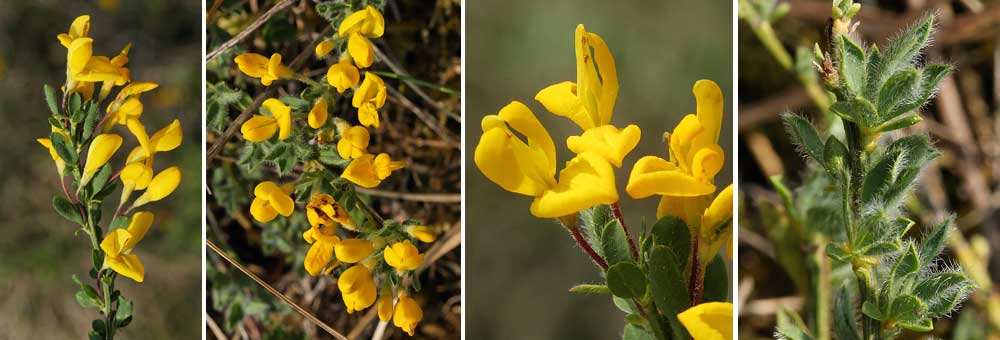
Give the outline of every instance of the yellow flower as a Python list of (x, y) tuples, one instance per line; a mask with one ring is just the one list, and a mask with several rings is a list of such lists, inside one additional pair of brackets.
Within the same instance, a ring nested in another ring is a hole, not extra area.
[(602, 38), (595, 33), (587, 32), (582, 24), (577, 26), (575, 34), (575, 50), (577, 69), (577, 82), (564, 82), (550, 86), (540, 91), (535, 98), (545, 106), (547, 110), (557, 115), (569, 118), (583, 129), (587, 130), (604, 125), (610, 124), (618, 92), (618, 82), (614, 58)]
[(351, 33), (348, 42), (348, 52), (356, 65), (360, 68), (366, 68), (371, 66), (374, 61), (374, 47), (370, 41), (360, 33)]
[(128, 53), (132, 45), (129, 42), (118, 55), (110, 59), (110, 64), (118, 69), (120, 75), (119, 79), (112, 81), (103, 81), (99, 99), (103, 101), (110, 93), (114, 86), (120, 86), (124, 85), (131, 80), (130, 75), (130, 70), (124, 66), (128, 63)]
[[(599, 204), (610, 204), (618, 201), (613, 169), (605, 159), (592, 152), (584, 152), (567, 162), (557, 181), (555, 176), (557, 163), (554, 142), (531, 110), (522, 103), (515, 101), (500, 110), (498, 114), (484, 117), (482, 121), (483, 134), (475, 150), (474, 159), (477, 166), (486, 177), (506, 190), (535, 198), (531, 206), (532, 215), (544, 218), (559, 218)], [(513, 133), (511, 129), (526, 137), (527, 143)]]
[(307, 272), (313, 276), (319, 275), (333, 260), (334, 246), (341, 241), (336, 235), (336, 226), (324, 226), (314, 225), (307, 230), (302, 236), (311, 246), (305, 257), (304, 266)]
[(90, 28), (90, 15), (82, 15), (74, 19), (67, 33), (62, 33), (57, 36), (57, 38), (63, 46), (69, 48), (69, 47), (73, 41), (79, 38), (83, 38), (88, 36)]
[(99, 246), (105, 253), (104, 266), (111, 269), (124, 276), (132, 279), (137, 282), (143, 282), (144, 278), (144, 268), (138, 257), (131, 252), (138, 242), (142, 240), (152, 224), (155, 216), (149, 212), (142, 211), (134, 213), (127, 229), (116, 229), (109, 232)]
[(436, 234), (430, 227), (419, 225), (414, 225), (406, 228), (405, 230), (408, 234), (422, 242), (429, 243), (434, 242), (436, 238)]
[(342, 177), (360, 186), (367, 188), (372, 188), (378, 185), (394, 171), (405, 167), (405, 162), (399, 161), (392, 161), (389, 155), (385, 153), (382, 153), (377, 156), (366, 154), (354, 159), (345, 169), (341, 176)]
[(80, 185), (81, 187), (90, 181), (92, 177), (114, 154), (118, 150), (122, 143), (122, 138), (115, 134), (100, 134), (93, 139), (90, 145), (84, 170)]
[(698, 242), (699, 260), (703, 266), (707, 266), (718, 252), (722, 245), (731, 239), (732, 229), (733, 193), (732, 185), (729, 185), (721, 191), (704, 211), (701, 217), (700, 226), (700, 235)]
[(179, 120), (176, 119), (166, 126), (155, 132), (151, 139), (148, 135), (144, 126), (138, 119), (132, 118), (127, 121), (126, 125), (136, 138), (139, 144), (139, 149), (130, 154), (128, 162), (132, 162), (144, 160), (152, 157), (158, 152), (170, 151), (180, 146), (183, 138)]
[(335, 245), (334, 250), (338, 260), (345, 263), (357, 263), (367, 258), (374, 250), (372, 242), (367, 240), (351, 238), (349, 239), (344, 239)]
[[(63, 175), (66, 163), (59, 156), (51, 142), (50, 138), (39, 138), (35, 140), (40, 144), (46, 147), (49, 151), (51, 157), (55, 163), (60, 177), (64, 176)], [(62, 135), (68, 142), (69, 138), (61, 129), (51, 126), (51, 131)]]
[(369, 132), (367, 128), (360, 126), (353, 126), (343, 131), (337, 145), (337, 150), (342, 159), (352, 159), (361, 157), (367, 153), (367, 149), (370, 139)]
[(353, 13), (347, 16), (341, 23), (338, 28), (338, 34), (342, 37), (346, 37), (350, 34), (355, 33), (359, 33), (367, 37), (378, 38), (384, 33), (384, 19), (381, 13), (376, 9), (369, 5), (364, 9)]
[(176, 165), (163, 170), (156, 174), (150, 181), (144, 193), (133, 202), (133, 207), (138, 207), (150, 202), (158, 201), (170, 195), (177, 187), (181, 180), (181, 174), (180, 170)]
[(325, 97), (320, 97), (315, 103), (310, 111), (308, 115), (308, 124), (311, 128), (316, 129), (320, 128), (326, 123), (328, 116), (328, 106), (327, 101)]
[(387, 322), (391, 319), (394, 310), (393, 299), (391, 295), (384, 294), (379, 296), (378, 303), (378, 316), (381, 322)]
[(286, 217), (290, 216), (294, 209), (295, 204), (289, 195), (291, 191), (291, 186), (280, 187), (273, 182), (269, 181), (265, 181), (260, 183), (255, 187), (254, 192), (255, 197), (251, 204), (250, 209), (251, 214), (255, 220), (265, 223), (271, 221), (279, 214)]
[(342, 59), (336, 64), (330, 66), (326, 77), (329, 84), (337, 89), (338, 93), (342, 93), (347, 90), (345, 89), (352, 88), (357, 85), (360, 79), (360, 75), (358, 69), (347, 59)]
[(332, 40), (324, 40), (316, 45), (314, 52), (317, 58), (322, 58), (328, 54), (334, 49), (335, 45)]
[(407, 332), (411, 336), (413, 336), (417, 324), (422, 320), (423, 314), (421, 309), (417, 303), (414, 300), (404, 293), (400, 293), (398, 297), (399, 298), (394, 310), (393, 321), (394, 325)]
[(354, 265), (343, 272), (338, 279), (338, 287), (341, 292), (342, 297), (349, 314), (370, 307), (375, 301), (377, 293), (375, 284), (370, 270), (363, 265)]
[(271, 85), (274, 80), (292, 77), (293, 73), (289, 68), (281, 63), (282, 59), (282, 55), (278, 53), (274, 53), (270, 58), (265, 57), (262, 55), (254, 53), (244, 53), (234, 58), (240, 71), (249, 76), (255, 78), (260, 78), (262, 85), (267, 86)]
[(424, 254), (419, 253), (418, 249), (408, 240), (404, 240), (385, 247), (383, 255), (384, 259), (387, 264), (400, 271), (407, 271), (414, 270), (420, 266), (424, 258)]
[(732, 304), (724, 302), (706, 302), (693, 307), (677, 315), (678, 319), (684, 326), (694, 340), (730, 340), (733, 338), (732, 325), (733, 318), (732, 309)]
[(255, 115), (241, 126), (241, 132), (246, 140), (253, 142), (260, 142), (271, 138), (277, 130), (279, 140), (285, 140), (289, 135), (291, 131), (291, 108), (275, 98), (269, 98), (262, 103), (261, 107), (267, 109), (271, 114), (271, 116)]
[(383, 80), (375, 74), (370, 72), (366, 72), (364, 80), (356, 91), (352, 100), (352, 106), (358, 109), (358, 118), (360, 123), (365, 126), (379, 128), (380, 122), (377, 110), (381, 108), (384, 104), (386, 99), (386, 88)]
[(143, 190), (147, 188), (153, 177), (153, 171), (149, 163), (140, 161), (128, 163), (122, 170), (119, 177), (123, 184), (123, 189), (120, 198), (120, 205), (125, 202), (134, 190)]
[(349, 230), (356, 230), (357, 228), (355, 223), (346, 210), (335, 201), (332, 196), (325, 194), (318, 194), (311, 197), (306, 206), (306, 211), (307, 219), (311, 226), (329, 226), (336, 227), (335, 223), (339, 223)]
[(131, 82), (120, 90), (113, 101), (107, 107), (108, 116), (107, 121), (103, 127), (105, 132), (109, 131), (115, 124), (126, 125), (129, 119), (139, 119), (143, 111), (143, 105), (139, 99), (139, 97), (142, 93), (150, 91), (157, 88), (159, 84), (152, 82)]
[(634, 198), (643, 198), (655, 194), (664, 196), (691, 197), (707, 195), (715, 192), (714, 177), (721, 169), (725, 160), (724, 152), (717, 143), (723, 111), (723, 99), (721, 90), (713, 81), (701, 80), (694, 84), (694, 91), (697, 101), (697, 114), (690, 114), (684, 117), (669, 137), (669, 161), (653, 156), (646, 156), (637, 161), (632, 170), (626, 191)]
[(636, 147), (640, 139), (641, 133), (640, 128), (635, 125), (630, 125), (620, 130), (612, 125), (604, 125), (587, 130), (580, 136), (572, 136), (567, 139), (567, 145), (570, 150), (578, 154), (585, 152), (592, 152), (601, 156), (607, 160), (614, 166), (618, 168), (622, 167), (622, 161), (626, 155)]

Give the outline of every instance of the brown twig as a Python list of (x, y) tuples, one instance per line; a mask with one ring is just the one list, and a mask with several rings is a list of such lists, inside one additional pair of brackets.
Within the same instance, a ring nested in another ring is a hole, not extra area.
[[(412, 90), (427, 103), (432, 106), (435, 110), (439, 111), (461, 123), (462, 121), (460, 116), (444, 109), (439, 103), (435, 101), (415, 83), (405, 77), (401, 77), (401, 80)], [(373, 45), (375, 53), (382, 62), (386, 65), (396, 74), (402, 76), (409, 76), (408, 72), (399, 66), (376, 46)]]
[(431, 115), (425, 112), (404, 96), (393, 87), (387, 87), (388, 93), (393, 96), (393, 101), (409, 110), (414, 114), (448, 144), (457, 147), (459, 144)]
[(296, 0), (283, 0), (283, 1), (275, 5), (259, 17), (235, 36), (219, 46), (214, 50), (206, 55), (206, 62), (210, 62), (227, 50), (247, 37), (256, 30), (274, 15), (278, 12), (290, 6)]
[(435, 194), (437, 193), (409, 193), (389, 191), (374, 189), (367, 189), (358, 187), (357, 192), (379, 197), (412, 201), (436, 203), (461, 203), (461, 195), (453, 193)]

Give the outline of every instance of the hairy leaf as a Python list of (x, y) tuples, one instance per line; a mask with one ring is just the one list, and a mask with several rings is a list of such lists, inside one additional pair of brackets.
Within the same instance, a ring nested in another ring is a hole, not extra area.
[(692, 238), (688, 227), (682, 220), (674, 216), (668, 215), (660, 219), (653, 226), (651, 232), (654, 245), (664, 245), (671, 256), (671, 260), (678, 264), (679, 268), (685, 268), (691, 251), (691, 246)]
[(934, 16), (929, 16), (920, 23), (907, 29), (900, 34), (895, 39), (891, 41), (885, 52), (884, 59), (884, 65), (881, 70), (881, 79), (886, 79), (897, 71), (906, 67), (918, 56), (920, 52), (927, 44), (933, 30)]
[(860, 96), (863, 92), (866, 83), (865, 79), (866, 75), (866, 59), (864, 50), (846, 35), (841, 35), (840, 50), (841, 55), (840, 58), (839, 72), (843, 83), (852, 95), (856, 96)]
[(858, 327), (854, 307), (851, 302), (853, 299), (850, 290), (845, 286), (839, 289), (834, 308), (834, 330), (839, 340), (862, 340), (857, 331)]
[(892, 301), (890, 320), (894, 321), (902, 327), (916, 331), (925, 332), (933, 329), (933, 325), (931, 321), (927, 316), (927, 305), (918, 298), (912, 295), (901, 295)]
[(573, 293), (594, 294), (611, 294), (610, 290), (607, 285), (584, 284), (579, 284), (572, 287), (568, 290)]
[(804, 118), (798, 115), (790, 113), (786, 113), (781, 116), (787, 130), (795, 144), (799, 146), (803, 152), (814, 160), (822, 163), (823, 157), (823, 152), (824, 146), (815, 127)]
[(677, 318), (677, 315), (687, 309), (691, 305), (688, 294), (687, 281), (683, 275), (683, 268), (673, 261), (670, 252), (666, 246), (656, 245), (652, 250), (648, 265), (652, 296), (657, 308), (668, 320), (674, 335), (673, 339), (680, 339), (687, 338), (687, 333)]
[(601, 247), (603, 251), (604, 258), (609, 266), (622, 262), (631, 262), (632, 260), (630, 249), (624, 232), (615, 219), (607, 223), (603, 229), (603, 233), (601, 237)]
[(777, 325), (775, 334), (775, 338), (779, 339), (796, 340), (809, 340), (813, 339), (809, 333), (808, 328), (799, 316), (793, 311), (781, 307), (777, 315)]
[(879, 115), (878, 125), (892, 119), (897, 115), (905, 112), (894, 111), (894, 108), (909, 98), (913, 92), (914, 88), (918, 81), (920, 74), (915, 68), (911, 67), (898, 72), (890, 77), (880, 89), (877, 104), (877, 108)]
[(832, 112), (846, 120), (857, 123), (862, 126), (867, 127), (873, 126), (869, 123), (876, 118), (877, 114), (875, 106), (871, 102), (863, 98), (859, 97), (852, 100), (838, 101), (832, 104), (830, 108)]
[(919, 261), (926, 266), (932, 263), (937, 256), (941, 253), (946, 245), (950, 228), (950, 227), (955, 217), (950, 216), (941, 222), (925, 237), (920, 246), (919, 253)]
[(963, 273), (955, 271), (949, 271), (935, 273), (923, 278), (919, 284), (913, 289), (913, 294), (927, 304), (929, 317), (940, 317), (950, 312), (974, 287), (972, 283)]
[(607, 288), (616, 296), (624, 298), (638, 298), (645, 295), (647, 284), (647, 280), (644, 273), (634, 264), (630, 262), (621, 262), (609, 267), (607, 274)]

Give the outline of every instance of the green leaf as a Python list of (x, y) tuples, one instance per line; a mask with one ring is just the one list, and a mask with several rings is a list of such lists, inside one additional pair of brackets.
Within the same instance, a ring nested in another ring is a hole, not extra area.
[(876, 320), (883, 321), (887, 320), (888, 316), (887, 316), (874, 305), (872, 301), (868, 300), (863, 302), (862, 309), (863, 314), (867, 316)]
[(891, 278), (896, 285), (903, 284), (899, 281), (906, 279), (907, 276), (917, 273), (920, 267), (920, 261), (913, 243), (908, 243), (908, 247), (894, 265), (891, 273)]
[(50, 139), (57, 154), (63, 161), (69, 164), (75, 164), (77, 161), (77, 152), (71, 145), (68, 140), (63, 134), (55, 132), (50, 133)]
[(837, 115), (846, 120), (857, 123), (865, 127), (870, 127), (871, 123), (877, 116), (876, 107), (866, 99), (859, 97), (852, 100), (837, 101), (831, 105), (830, 110)]
[(934, 16), (929, 16), (920, 23), (907, 29), (890, 42), (889, 46), (886, 50), (883, 60), (880, 79), (886, 79), (897, 71), (910, 65), (920, 52), (926, 45), (933, 29)]
[(616, 296), (624, 298), (639, 298), (645, 295), (647, 284), (647, 279), (641, 270), (634, 264), (630, 262), (621, 262), (609, 267), (607, 274), (607, 288)]
[(227, 309), (225, 315), (225, 321), (224, 326), (227, 331), (231, 331), (243, 320), (244, 316), (243, 310), (240, 302), (234, 302)]
[(945, 315), (952, 311), (966, 296), (974, 287), (972, 283), (963, 273), (957, 271), (937, 272), (921, 279), (913, 291), (913, 294), (927, 304), (927, 310), (930, 317), (940, 317)]
[(130, 221), (130, 217), (125, 215), (115, 217), (108, 227), (108, 232), (118, 229), (122, 229), (127, 228)]
[(58, 101), (56, 92), (52, 86), (45, 84), (43, 88), (46, 103), (51, 112), (55, 116), (60, 116)]
[(830, 136), (826, 141), (823, 156), (823, 163), (828, 171), (835, 176), (839, 176), (843, 169), (847, 169), (847, 159), (848, 151), (844, 144), (839, 141), (839, 139), (834, 136)]
[(132, 320), (133, 309), (133, 305), (131, 301), (119, 295), (118, 300), (118, 307), (117, 312), (115, 316), (116, 326), (119, 327), (124, 327), (128, 325)]
[(638, 312), (638, 310), (633, 302), (629, 299), (625, 299), (612, 295), (613, 302), (617, 308), (624, 312), (628, 314), (633, 314)]
[(839, 340), (861, 340), (861, 336), (857, 332), (858, 326), (856, 321), (857, 319), (852, 302), (853, 299), (850, 291), (844, 286), (839, 289), (834, 308), (834, 331)]
[(684, 339), (688, 337), (683, 325), (677, 320), (677, 315), (687, 309), (690, 305), (688, 293), (687, 281), (683, 274), (683, 268), (678, 266), (678, 263), (673, 260), (673, 256), (668, 248), (662, 245), (655, 245), (652, 250), (648, 266), (652, 297), (660, 314), (665, 316), (668, 320), (674, 335), (673, 339)]
[(69, 202), (65, 197), (59, 196), (55, 196), (53, 199), (53, 206), (58, 214), (64, 218), (72, 222), (82, 225), (83, 221), (79, 211), (76, 206)]
[(716, 255), (713, 260), (709, 264), (706, 269), (704, 277), (703, 302), (711, 302), (713, 301), (724, 302), (728, 300), (730, 289), (728, 274), (728, 270), (725, 262), (721, 255)]
[(811, 340), (812, 338), (808, 331), (808, 328), (802, 320), (796, 313), (785, 308), (780, 308), (777, 314), (777, 326), (775, 336), (777, 339), (798, 340)]
[[(84, 122), (82, 134), (82, 141), (89, 141), (95, 131), (95, 127), (100, 120), (101, 116), (97, 111), (97, 105), (89, 105)], [(111, 124), (111, 122), (107, 122), (107, 124)]]
[(921, 73), (911, 67), (898, 72), (889, 78), (881, 88), (879, 94), (877, 110), (879, 114), (879, 124), (894, 118), (896, 115), (905, 113), (893, 109), (910, 97)]
[(827, 246), (827, 255), (835, 260), (847, 263), (850, 263), (851, 259), (854, 256), (841, 248), (838, 244), (834, 243), (828, 243)]
[(625, 325), (623, 332), (622, 340), (655, 340), (654, 336), (641, 327), (631, 323)]
[(70, 119), (74, 122), (78, 123), (82, 121), (84, 117), (81, 108), (82, 98), (79, 93), (74, 93), (68, 98), (67, 108)]
[(927, 315), (927, 305), (923, 303), (920, 299), (912, 295), (902, 295), (892, 300), (890, 320), (894, 321), (902, 327), (908, 329), (921, 332), (926, 332), (933, 329), (933, 325)]
[[(596, 205), (596, 206), (583, 210), (579, 214), (579, 221), (582, 227), (582, 230), (589, 244), (595, 245), (599, 244), (604, 231), (604, 227), (614, 220), (610, 206), (606, 205)], [(604, 259), (605, 255), (602, 247), (598, 247), (594, 250)]]
[(592, 294), (611, 294), (611, 291), (608, 286), (604, 285), (586, 284), (579, 284), (572, 287), (568, 290), (573, 293)]
[(871, 101), (876, 101), (878, 97), (875, 97), (878, 93), (881, 87), (880, 71), (882, 66), (882, 56), (878, 47), (876, 44), (871, 44), (868, 49), (866, 65), (866, 81), (865, 98)]
[(651, 234), (654, 245), (665, 245), (671, 256), (671, 260), (677, 263), (679, 268), (685, 268), (689, 259), (691, 251), (691, 239), (690, 230), (683, 220), (677, 217), (670, 215), (666, 215), (658, 220), (651, 229)]
[(89, 339), (103, 339), (107, 338), (107, 327), (105, 321), (102, 319), (96, 319), (92, 321), (92, 328), (89, 334)]
[(110, 178), (112, 174), (111, 164), (105, 164), (94, 176), (90, 183), (93, 193), (96, 194), (104, 188)]
[(601, 247), (603, 251), (604, 258), (609, 266), (622, 262), (632, 262), (631, 254), (626, 237), (623, 230), (618, 224), (616, 220), (611, 220), (604, 226), (601, 238)]
[(881, 132), (888, 132), (897, 130), (909, 127), (918, 123), (922, 121), (922, 117), (916, 114), (912, 114), (895, 119), (884, 123), (880, 125), (876, 128), (876, 131)]
[(846, 35), (841, 35), (840, 52), (840, 73), (842, 82), (851, 93), (856, 96), (860, 96), (866, 84), (865, 78), (866, 76), (866, 60), (865, 51)]
[(793, 143), (797, 145), (803, 153), (817, 161), (822, 161), (823, 157), (823, 152), (824, 146), (815, 127), (803, 117), (798, 115), (785, 112), (781, 117), (785, 125), (786, 129), (790, 135)]
[(97, 292), (94, 288), (89, 285), (80, 285), (80, 289), (75, 293), (75, 298), (79, 305), (84, 308), (101, 308), (103, 304), (101, 301)]

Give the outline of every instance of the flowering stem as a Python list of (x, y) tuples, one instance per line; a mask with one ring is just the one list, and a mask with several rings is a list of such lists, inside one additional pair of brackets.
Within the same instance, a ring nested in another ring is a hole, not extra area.
[(698, 257), (699, 252), (698, 248), (699, 244), (699, 237), (698, 233), (694, 233), (692, 240), (691, 253), (691, 261), (689, 261), (691, 267), (691, 271), (689, 279), (689, 293), (692, 307), (701, 303), (704, 283), (704, 278), (702, 272), (702, 266)]
[(604, 271), (608, 271), (608, 266), (606, 262), (600, 257), (583, 237), (579, 227), (575, 225), (568, 225), (566, 226), (573, 236), (578, 245), (590, 256), (593, 261), (601, 267)]
[(630, 235), (627, 227), (624, 220), (617, 202), (614, 202), (611, 206), (613, 213), (618, 221), (625, 235), (629, 245), (632, 257), (635, 262), (638, 262), (638, 253), (637, 248), (633, 240)]

